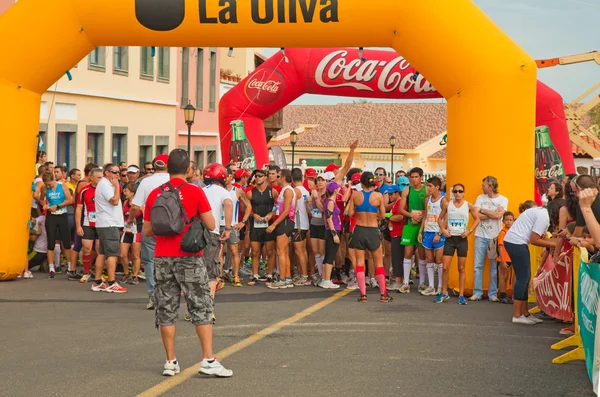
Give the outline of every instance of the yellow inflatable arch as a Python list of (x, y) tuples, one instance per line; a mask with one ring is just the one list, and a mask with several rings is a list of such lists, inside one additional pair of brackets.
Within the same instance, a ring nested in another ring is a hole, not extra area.
[[(35, 156), (41, 94), (95, 47), (108, 45), (193, 47), (204, 46), (227, 47), (393, 47), (430, 81), (448, 101), (448, 134), (452, 144), (448, 146), (448, 178), (450, 184), (460, 181), (467, 186), (467, 199), (472, 201), (480, 191), (481, 178), (489, 174), (499, 178), (502, 193), (510, 198), (513, 209), (519, 201), (533, 197), (535, 103), (536, 67), (533, 59), (496, 26), (471, 0), (294, 0), (21, 0), (0, 17), (0, 132), (4, 149), (3, 164), (11, 170), (28, 169)], [(0, 279), (13, 279), (22, 271), (26, 262), (27, 223), (31, 196), (31, 182), (26, 175), (15, 177), (8, 176), (0, 203), (3, 212), (0, 236)]]

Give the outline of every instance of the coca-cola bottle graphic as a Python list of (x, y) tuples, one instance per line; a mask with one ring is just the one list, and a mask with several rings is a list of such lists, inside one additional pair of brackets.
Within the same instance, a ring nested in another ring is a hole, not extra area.
[(549, 130), (547, 126), (540, 126), (535, 129), (536, 137), (535, 162), (535, 169), (536, 185), (541, 197), (545, 194), (552, 182), (559, 181), (564, 177), (564, 170), (560, 156), (553, 144), (551, 140)]
[(256, 162), (253, 149), (246, 136), (244, 129), (244, 122), (241, 120), (235, 120), (230, 123), (232, 134), (232, 138), (230, 148), (230, 158), (232, 162), (236, 164), (241, 168), (247, 170), (254, 170), (256, 167)]

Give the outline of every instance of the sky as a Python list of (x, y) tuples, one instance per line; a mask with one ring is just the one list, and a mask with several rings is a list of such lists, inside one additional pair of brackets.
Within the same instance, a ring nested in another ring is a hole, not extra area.
[[(600, 0), (473, 0), (481, 9), (518, 44), (523, 48), (535, 59), (544, 59), (578, 54), (596, 50), (600, 51)], [(548, 85), (561, 94), (566, 102), (572, 101), (600, 81), (600, 66), (593, 62), (542, 69), (538, 70), (538, 79)], [(332, 104), (346, 102), (352, 102), (355, 98), (309, 95), (303, 95), (292, 104)], [(280, 49), (266, 48), (262, 52), (267, 56), (271, 56)], [(404, 102), (400, 100), (369, 100), (373, 102)]]

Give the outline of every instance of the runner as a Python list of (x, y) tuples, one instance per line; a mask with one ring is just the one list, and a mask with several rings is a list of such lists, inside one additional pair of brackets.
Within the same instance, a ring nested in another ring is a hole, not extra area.
[[(66, 185), (57, 182), (52, 173), (45, 173), (42, 178), (44, 185), (41, 192), (41, 201), (47, 200), (47, 204), (43, 205), (46, 212), (46, 230), (48, 238), (48, 250), (47, 254), (49, 267), (49, 278), (55, 278), (55, 254), (54, 250), (58, 239), (58, 234), (60, 234), (66, 258), (72, 258), (69, 224), (68, 220), (66, 207), (71, 204), (73, 200), (69, 190)], [(71, 270), (72, 265), (69, 259), (68, 264), (69, 271), (68, 275), (70, 279), (78, 279), (74, 270)]]
[(327, 174), (319, 174), (316, 179), (316, 188), (311, 193), (311, 204), (310, 235), (310, 242), (312, 250), (314, 254), (316, 271), (311, 276), (312, 285), (318, 286), (322, 277), (323, 271), (323, 264), (325, 252), (325, 226), (323, 214), (323, 205), (322, 196), (324, 195), (327, 182)]
[(404, 217), (401, 215), (399, 210), (401, 202), (401, 187), (394, 185), (389, 188), (388, 192), (390, 196), (390, 200), (392, 205), (391, 210), (391, 215), (389, 219), (389, 226), (391, 241), (391, 274), (394, 278), (394, 280), (387, 288), (387, 290), (392, 290), (399, 291), (402, 285), (402, 280), (404, 276), (403, 266), (404, 252), (404, 247), (401, 243), (402, 233), (404, 226)]
[(272, 224), (267, 227), (266, 233), (274, 235), (278, 260), (279, 270), (279, 280), (266, 286), (273, 289), (279, 289), (292, 288), (294, 285), (291, 278), (291, 263), (289, 253), (289, 242), (290, 238), (294, 232), (295, 223), (296, 203), (298, 199), (296, 192), (292, 185), (292, 178), (291, 171), (287, 169), (282, 169), (279, 177), (279, 181), (281, 188), (277, 198), (277, 208), (276, 213), (277, 217)]
[[(468, 250), (468, 238), (478, 226), (480, 222), (479, 215), (474, 205), (464, 200), (465, 187), (461, 184), (455, 184), (452, 189), (453, 199), (451, 202), (448, 198), (442, 198), (442, 210), (438, 218), (438, 223), (442, 232), (446, 238), (442, 258), (443, 263), (442, 284), (442, 290), (433, 301), (436, 303), (442, 303), (450, 299), (447, 290), (448, 288), (449, 272), (453, 256), (456, 252), (458, 259), (459, 287), (459, 293), (458, 304), (463, 306), (467, 304), (464, 294), (466, 275), (465, 268)], [(469, 212), (475, 221), (471, 228), (468, 228), (469, 218)]]
[(355, 250), (356, 258), (356, 276), (358, 281), (360, 292), (359, 302), (367, 302), (365, 275), (365, 249), (370, 252), (376, 268), (375, 273), (378, 281), (380, 292), (380, 302), (386, 303), (392, 301), (391, 297), (387, 295), (384, 270), (383, 266), (380, 233), (378, 226), (378, 214), (382, 219), (386, 216), (382, 194), (374, 192), (375, 186), (374, 174), (366, 172), (361, 175), (361, 183), (363, 190), (362, 192), (355, 191), (350, 201), (348, 212), (350, 217), (356, 215), (357, 222), (352, 237), (352, 243)]
[[(163, 376), (173, 376), (180, 372), (180, 365), (175, 354), (175, 343), (176, 323), (182, 290), (185, 296), (189, 313), (202, 347), (202, 359), (198, 373), (223, 377), (229, 377), (234, 373), (230, 370), (225, 369), (213, 355), (213, 329), (212, 322), (213, 304), (208, 283), (208, 271), (201, 252), (194, 254), (181, 250), (181, 240), (189, 228), (187, 224), (181, 233), (173, 236), (156, 236), (155, 254), (156, 292), (155, 326), (159, 328), (166, 353), (166, 361), (163, 368)], [(170, 174), (169, 186), (154, 189), (147, 198), (147, 206), (144, 216), (144, 237), (153, 236), (151, 210), (162, 189), (174, 188), (179, 190), (180, 202), (190, 220), (197, 216), (211, 231), (219, 226), (213, 217), (210, 205), (202, 189), (186, 182), (186, 177), (191, 171), (189, 158), (186, 151), (177, 149), (171, 152), (167, 161)]]
[[(82, 257), (84, 272), (80, 282), (87, 282), (91, 277), (92, 250), (95, 241), (96, 251), (98, 253), (98, 234), (96, 228), (96, 204), (95, 200), (96, 192), (96, 188), (102, 177), (102, 169), (96, 168), (89, 173), (89, 183), (84, 186), (80, 191), (77, 206), (75, 212), (76, 233), (79, 238), (82, 249)], [(100, 268), (100, 276), (104, 265), (103, 258), (98, 256), (96, 260), (96, 269)]]
[(404, 284), (400, 289), (401, 293), (410, 293), (410, 272), (412, 268), (412, 262), (416, 250), (416, 255), (418, 260), (419, 274), (419, 292), (426, 289), (425, 284), (426, 264), (423, 246), (418, 241), (418, 237), (425, 208), (426, 190), (426, 186), (422, 184), (423, 169), (416, 167), (409, 171), (410, 187), (402, 191), (402, 199), (399, 210), (401, 215), (405, 216), (406, 222), (403, 231), (401, 244), (405, 246), (405, 253), (403, 265), (404, 269)]
[[(427, 180), (426, 188), (428, 197), (426, 207), (418, 237), (418, 241), (424, 246), (427, 265), (428, 287), (420, 292), (423, 296), (435, 296), (441, 292), (442, 286), (443, 273), (442, 257), (445, 240), (445, 236), (441, 233), (438, 218), (442, 210), (441, 202), (443, 197), (440, 192), (441, 182), (439, 178), (435, 176)], [(434, 283), (434, 273), (437, 268), (438, 276), (438, 285), (437, 292)]]
[(267, 172), (261, 169), (256, 169), (252, 175), (252, 179), (255, 180), (255, 186), (245, 194), (250, 202), (252, 210), (252, 216), (250, 219), (250, 237), (252, 253), (252, 262), (253, 274), (252, 278), (248, 283), (249, 286), (257, 285), (259, 281), (259, 268), (261, 253), (263, 249), (266, 251), (268, 272), (266, 280), (267, 285), (273, 282), (272, 272), (275, 264), (274, 235), (266, 232), (269, 225), (274, 214), (273, 210), (275, 201), (278, 197), (278, 193), (272, 187), (268, 185), (266, 180)]
[(312, 209), (311, 203), (308, 199), (310, 195), (309, 191), (305, 187), (303, 182), (302, 171), (299, 167), (292, 170), (292, 179), (298, 199), (296, 203), (295, 226), (295, 231), (292, 239), (295, 253), (298, 260), (300, 277), (293, 281), (295, 286), (307, 286), (311, 284), (308, 278), (308, 272), (307, 237), (310, 226), (308, 214)]
[(342, 231), (340, 215), (341, 211), (335, 203), (335, 199), (341, 187), (337, 182), (333, 181), (328, 183), (326, 187), (326, 198), (324, 204), (326, 235), (326, 245), (323, 269), (323, 280), (321, 280), (319, 286), (325, 289), (336, 289), (340, 286), (331, 282), (331, 277), (334, 261), (341, 242), (341, 231)]
[[(233, 179), (230, 175), (227, 180), (227, 184), (226, 188), (230, 195), (232, 201), (233, 207), (232, 223), (233, 227), (230, 233), (227, 243), (232, 264), (233, 276), (232, 285), (235, 287), (243, 287), (239, 275), (241, 258), (240, 255), (243, 248), (243, 242), (240, 232), (244, 230), (248, 219), (250, 215), (250, 203), (247, 198), (244, 190), (239, 184), (233, 183)], [(234, 173), (239, 176), (238, 180), (241, 181), (244, 177), (247, 181), (247, 173), (243, 170), (239, 170)], [(224, 215), (220, 219), (221, 234), (226, 228)], [(240, 211), (243, 207), (243, 213)], [(243, 172), (241, 175), (239, 171)]]
[[(136, 217), (136, 221), (132, 226), (125, 225), (121, 238), (120, 251), (120, 259), (124, 273), (121, 282), (136, 285), (140, 283), (138, 278), (141, 265), (140, 252), (141, 254), (141, 238), (143, 227), (143, 215), (140, 210)], [(138, 187), (136, 183), (130, 183), (124, 186), (123, 193), (126, 199), (123, 205), (123, 211), (124, 219), (129, 219), (129, 214), (131, 207), (131, 201), (134, 197)], [(133, 265), (133, 275), (130, 275), (129, 264), (129, 252), (131, 248), (131, 257)]]
[[(83, 225), (83, 217), (80, 216), (80, 221), (78, 222), (76, 217), (77, 207), (80, 202), (81, 202), (80, 197), (82, 189), (88, 185), (89, 185), (91, 177), (91, 173), (93, 169), (98, 168), (98, 164), (90, 163), (84, 167), (84, 177), (79, 181), (75, 187), (74, 203), (75, 211), (75, 232), (72, 259), (71, 259), (73, 263), (77, 263), (79, 258), (79, 254), (82, 250), (82, 237), (78, 232), (78, 227)], [(90, 277), (92, 259), (90, 255), (86, 263), (86, 257), (82, 255), (82, 260), (84, 269), (84, 273), (79, 281), (82, 283), (89, 281)]]

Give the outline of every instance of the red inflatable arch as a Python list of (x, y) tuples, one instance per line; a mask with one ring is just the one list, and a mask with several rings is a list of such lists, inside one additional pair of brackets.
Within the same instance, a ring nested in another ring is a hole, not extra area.
[[(254, 150), (258, 168), (269, 161), (263, 121), (302, 95), (311, 94), (390, 99), (417, 99), (442, 98), (435, 88), (402, 57), (393, 51), (364, 50), (361, 56), (359, 49), (285, 49), (285, 53), (278, 52), (223, 96), (219, 105), (220, 114), (219, 127), (223, 162), (229, 162), (229, 150), (231, 138), (230, 122), (239, 119), (244, 121), (246, 134)], [(575, 169), (565, 116), (562, 97), (549, 87), (538, 81), (536, 125), (548, 125), (552, 140), (561, 157), (565, 173), (574, 173)], [(533, 133), (522, 139), (533, 139)]]

